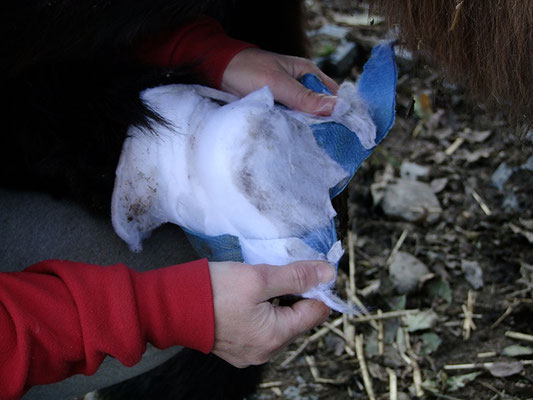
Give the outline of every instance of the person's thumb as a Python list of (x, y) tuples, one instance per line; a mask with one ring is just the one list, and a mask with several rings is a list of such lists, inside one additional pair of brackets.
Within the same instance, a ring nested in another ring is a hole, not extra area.
[(330, 309), (323, 303), (317, 300), (311, 299), (304, 299), (295, 303), (290, 307), (275, 307), (276, 323), (275, 330), (277, 338), (280, 342), (285, 344), (295, 339), (294, 338), (318, 325), (322, 324), (328, 317), (330, 313)]
[(300, 294), (305, 292), (322, 283), (330, 283), (336, 276), (336, 272), (334, 267), (330, 264), (324, 261), (298, 261), (287, 265), (281, 266), (270, 266), (266, 265), (262, 267), (262, 272), (265, 284), (265, 289), (262, 295), (262, 300), (267, 300), (274, 297), (290, 294)]

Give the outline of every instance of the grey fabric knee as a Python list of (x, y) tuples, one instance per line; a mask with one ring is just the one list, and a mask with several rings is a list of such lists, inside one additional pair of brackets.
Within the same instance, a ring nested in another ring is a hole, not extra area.
[[(0, 189), (0, 272), (19, 271), (37, 262), (49, 259), (61, 259), (103, 265), (122, 263), (138, 271), (144, 271), (190, 261), (198, 258), (180, 228), (174, 225), (165, 226), (155, 231), (152, 237), (145, 242), (144, 250), (140, 253), (132, 253), (127, 246), (114, 232), (110, 219), (92, 214), (72, 202), (56, 200), (42, 193), (22, 192)], [(94, 376), (78, 375), (56, 384), (34, 387), (24, 396), (24, 400), (60, 400), (67, 399), (123, 381), (158, 366), (180, 350), (179, 346), (161, 351), (149, 346), (141, 362), (131, 368), (124, 367), (116, 360), (108, 357)]]

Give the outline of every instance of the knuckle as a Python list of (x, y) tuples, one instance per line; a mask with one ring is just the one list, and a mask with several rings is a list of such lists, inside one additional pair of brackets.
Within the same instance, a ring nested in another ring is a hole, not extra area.
[(269, 86), (276, 82), (280, 79), (280, 73), (277, 69), (271, 68), (273, 69), (268, 69), (262, 72), (262, 79), (260, 80), (263, 87), (265, 86)]
[(259, 293), (263, 292), (268, 286), (268, 277), (266, 273), (262, 269), (258, 268), (252, 268), (247, 268), (247, 275), (246, 279), (249, 284), (249, 287), (253, 289), (254, 292)]
[(311, 274), (314, 269), (306, 268), (302, 264), (294, 266), (291, 271), (292, 275), (292, 279), (296, 288), (298, 289), (299, 293), (306, 291), (308, 287), (311, 280)]
[(308, 89), (304, 88), (302, 88), (298, 93), (296, 99), (298, 103), (299, 104), (303, 106), (304, 105), (308, 105), (312, 102), (314, 102), (315, 98), (314, 93)]
[(319, 69), (316, 64), (312, 61), (308, 59), (302, 58), (298, 58), (298, 62), (300, 67), (303, 71), (303, 73), (310, 73), (308, 72), (316, 73)]

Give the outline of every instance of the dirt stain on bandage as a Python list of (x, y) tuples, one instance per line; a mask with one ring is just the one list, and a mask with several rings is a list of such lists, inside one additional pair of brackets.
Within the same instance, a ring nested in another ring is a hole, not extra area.
[(236, 159), (232, 167), (235, 186), (259, 212), (270, 220), (285, 235), (292, 236), (305, 234), (316, 228), (328, 223), (334, 212), (331, 208), (327, 190), (345, 176), (344, 170), (328, 156), (317, 144), (309, 127), (278, 110), (271, 110), (261, 115), (250, 115), (248, 122), (248, 133), (241, 145), (242, 152)]

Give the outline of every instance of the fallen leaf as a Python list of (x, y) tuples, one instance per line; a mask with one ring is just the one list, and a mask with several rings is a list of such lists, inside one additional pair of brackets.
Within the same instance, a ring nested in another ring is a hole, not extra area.
[(431, 92), (425, 91), (416, 95), (415, 98), (414, 110), (418, 117), (422, 119), (426, 119), (433, 115)]
[(511, 223), (509, 223), (509, 226), (513, 233), (522, 235), (523, 236), (531, 243), (533, 243), (533, 232), (530, 232), (515, 225)]
[(403, 322), (406, 327), (408, 332), (413, 332), (432, 328), (436, 324), (438, 317), (436, 313), (432, 310), (426, 310), (416, 313), (410, 314), (403, 317)]
[(442, 342), (442, 339), (436, 334), (432, 332), (427, 332), (429, 333), (425, 333), (421, 336), (422, 344), (420, 355), (428, 355), (436, 351)]
[(430, 184), (431, 188), (432, 189), (434, 193), (438, 193), (442, 191), (446, 186), (448, 184), (449, 180), (448, 178), (439, 178), (432, 180)]
[(445, 300), (449, 305), (452, 301), (452, 292), (448, 282), (442, 279), (434, 279), (426, 284), (426, 289), (428, 293), (431, 297), (439, 297)]
[(532, 355), (533, 353), (533, 348), (527, 346), (515, 345), (511, 345), (506, 347), (505, 347), (502, 352), (503, 355), (513, 357), (525, 356)]
[(407, 299), (406, 295), (401, 295), (399, 296), (394, 296), (387, 298), (387, 302), (391, 310), (401, 310), (405, 309), (406, 305), (406, 301)]
[(451, 128), (447, 127), (448, 128), (439, 129), (434, 131), (433, 134), (436, 137), (441, 140), (445, 140), (449, 138), (454, 132), (455, 131)]
[(491, 154), (492, 150), (492, 149), (485, 148), (483, 149), (478, 149), (472, 152), (466, 152), (464, 156), (463, 156), (467, 163), (468, 164), (476, 162), (480, 159), (483, 158), (489, 158)]
[(495, 377), (506, 377), (514, 375), (523, 372), (523, 365), (518, 361), (511, 361), (509, 362), (497, 362), (485, 368)]
[(459, 375), (451, 377), (446, 381), (447, 386), (449, 391), (455, 391), (464, 387), (469, 383), (475, 380), (478, 376), (482, 374), (482, 372), (474, 372), (462, 375)]
[(465, 129), (465, 131), (461, 134), (468, 142), (473, 143), (480, 143), (485, 141), (491, 136), (492, 132), (491, 130), (479, 131), (472, 131), (469, 129)]

